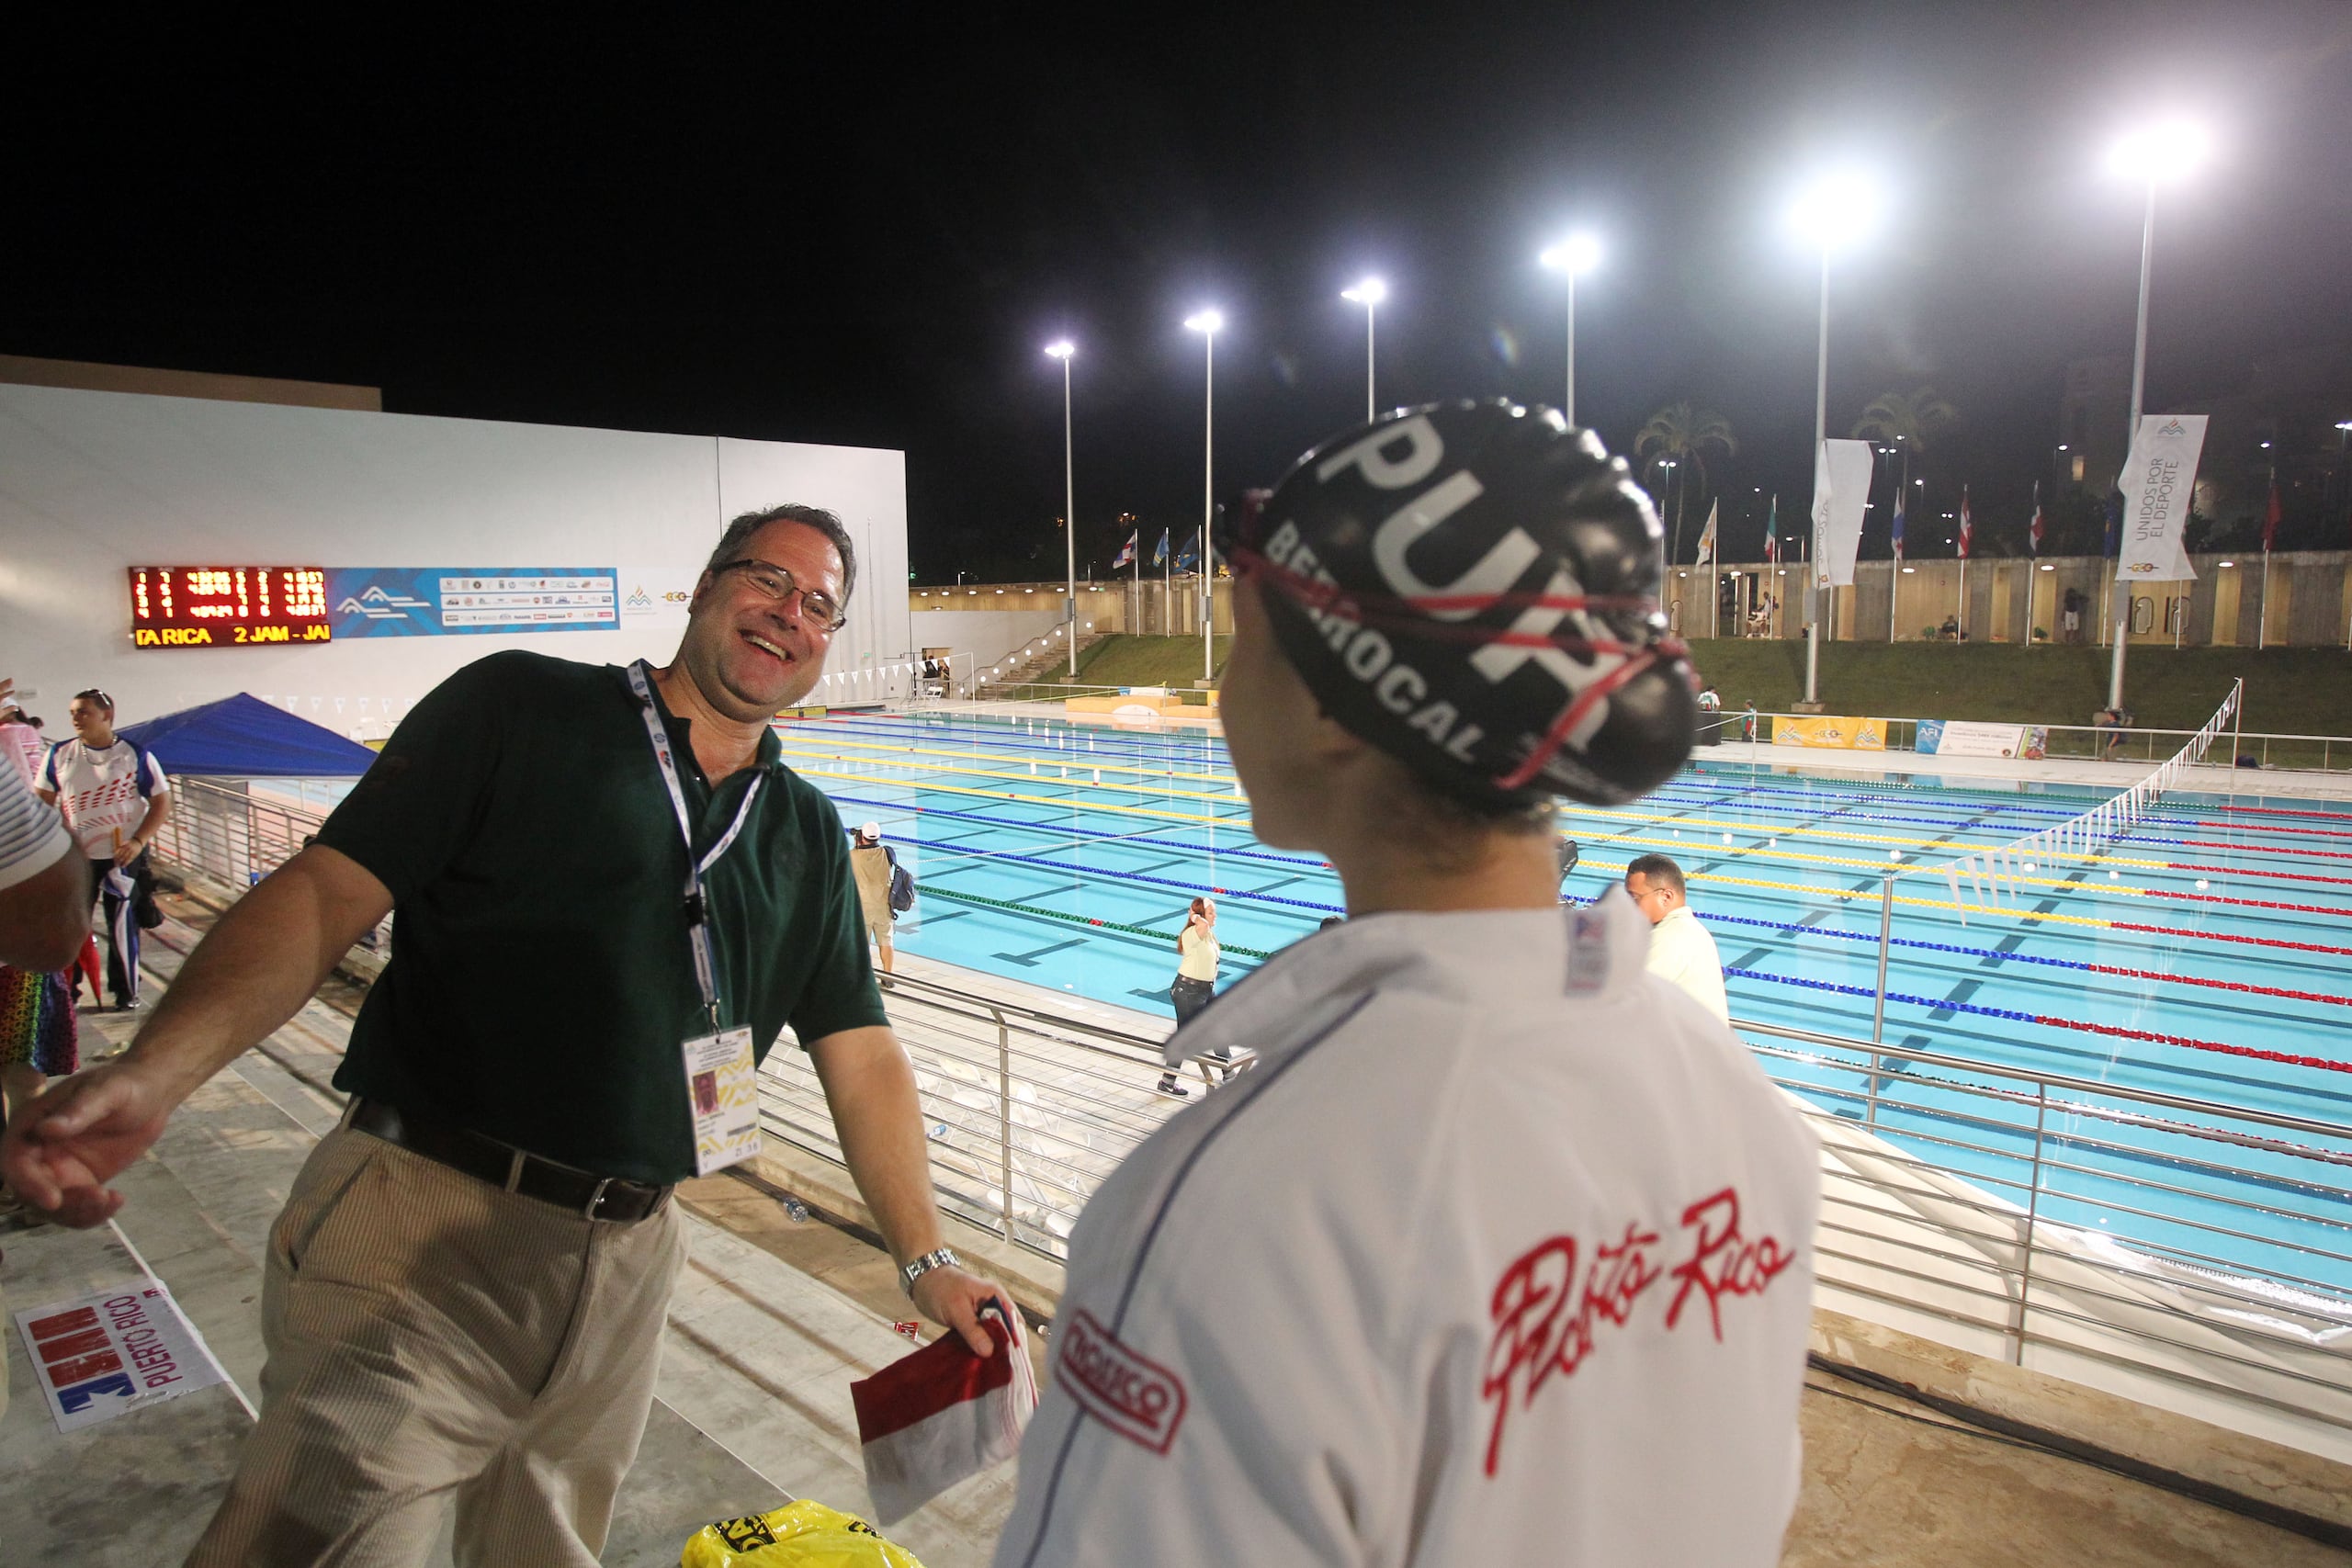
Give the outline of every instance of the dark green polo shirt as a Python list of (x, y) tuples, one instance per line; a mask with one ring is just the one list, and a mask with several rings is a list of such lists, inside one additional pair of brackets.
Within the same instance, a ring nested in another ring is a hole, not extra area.
[[(439, 1111), (477, 1131), (598, 1175), (666, 1184), (695, 1174), (681, 1041), (707, 1032), (684, 913), (687, 852), (625, 671), (510, 650), (463, 668), (416, 705), (318, 838), (378, 875), (396, 900), (391, 957), (357, 1016), (336, 1088), (405, 1107)], [(781, 763), (775, 736), (763, 735), (756, 762), (711, 788), (694, 761), (687, 721), (664, 713), (701, 855), (724, 834), (754, 776), (766, 779), (740, 837), (705, 875), (726, 1023), (748, 1023), (762, 1058), (788, 1022), (802, 1042), (886, 1021), (872, 975), (843, 830), (831, 801)]]

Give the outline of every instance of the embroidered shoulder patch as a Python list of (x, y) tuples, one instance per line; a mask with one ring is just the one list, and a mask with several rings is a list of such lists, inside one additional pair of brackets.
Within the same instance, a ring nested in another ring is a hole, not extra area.
[(1083, 1308), (1070, 1314), (1062, 1327), (1055, 1367), (1056, 1379), (1085, 1410), (1114, 1431), (1159, 1455), (1167, 1453), (1187, 1408), (1187, 1394), (1180, 1377), (1125, 1346)]

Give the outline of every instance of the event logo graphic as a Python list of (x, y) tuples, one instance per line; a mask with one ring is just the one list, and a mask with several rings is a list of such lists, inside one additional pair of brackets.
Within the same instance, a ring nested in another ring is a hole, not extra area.
[(356, 596), (346, 596), (336, 607), (338, 614), (356, 614), (377, 620), (403, 618), (409, 611), (432, 608), (426, 601), (390, 592), (380, 586), (370, 586), (365, 592)]
[(2176, 438), (2186, 434), (2186, 428), (2177, 417), (2159, 427), (2156, 433), (2159, 436)]

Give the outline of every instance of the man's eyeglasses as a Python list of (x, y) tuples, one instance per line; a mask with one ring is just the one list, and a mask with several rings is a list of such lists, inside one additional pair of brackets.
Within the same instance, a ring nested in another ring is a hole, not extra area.
[(740, 571), (752, 585), (768, 598), (783, 603), (798, 592), (804, 612), (816, 629), (829, 634), (845, 624), (846, 617), (837, 601), (824, 592), (803, 589), (788, 569), (748, 557), (714, 569), (714, 575)]

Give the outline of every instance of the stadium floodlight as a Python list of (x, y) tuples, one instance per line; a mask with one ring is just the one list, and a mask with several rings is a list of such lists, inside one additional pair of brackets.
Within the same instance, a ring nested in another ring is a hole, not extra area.
[(1387, 292), (1384, 280), (1375, 276), (1366, 278), (1357, 285), (1342, 291), (1341, 297), (1351, 302), (1374, 306), (1385, 301)]
[(2188, 118), (2173, 118), (2136, 128), (2117, 139), (2109, 147), (2107, 163), (2110, 174), (2156, 184), (2187, 176), (2211, 160), (2213, 141), (2207, 127)]
[(1183, 323), (1186, 329), (1212, 334), (1222, 330), (1225, 323), (1221, 311), (1215, 309), (1206, 309), (1186, 318)]
[(1804, 240), (1826, 253), (1842, 250), (1866, 236), (1877, 225), (1885, 205), (1882, 186), (1868, 172), (1854, 166), (1826, 170), (1801, 190), (1790, 211), (1791, 225)]
[(1070, 358), (1075, 353), (1075, 345), (1068, 340), (1060, 340), (1046, 346), (1044, 351), (1049, 356), (1064, 360)]
[(1539, 261), (1545, 267), (1565, 273), (1573, 279), (1576, 276), (1594, 270), (1599, 264), (1600, 252), (1597, 239), (1588, 231), (1577, 231), (1540, 253)]

